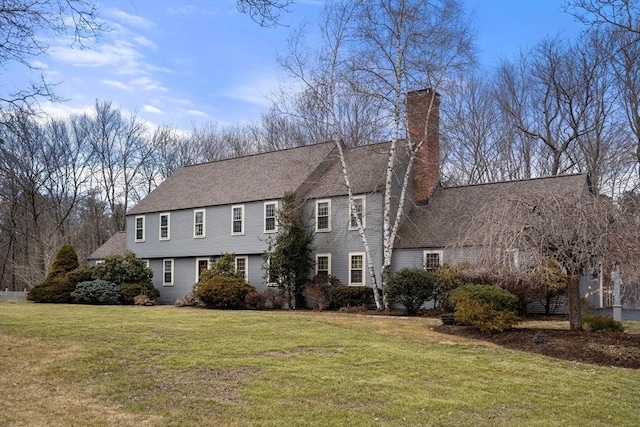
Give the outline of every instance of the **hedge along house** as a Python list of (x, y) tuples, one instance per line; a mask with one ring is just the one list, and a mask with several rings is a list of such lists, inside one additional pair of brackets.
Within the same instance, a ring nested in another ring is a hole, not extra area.
[[(129, 250), (148, 263), (154, 274), (154, 284), (160, 291), (159, 303), (171, 304), (190, 292), (199, 275), (218, 256), (227, 252), (236, 254), (236, 269), (261, 292), (271, 285), (266, 273), (264, 257), (268, 240), (279, 232), (276, 215), (285, 192), (294, 191), (301, 205), (304, 223), (315, 232), (314, 245), (315, 269), (308, 274), (333, 274), (346, 286), (371, 286), (366, 266), (365, 251), (350, 206), (337, 147), (335, 141), (184, 167), (178, 170), (127, 213), (127, 233), (117, 234), (91, 255), (90, 261), (96, 263), (110, 254)], [(445, 262), (452, 263), (470, 258), (472, 251), (453, 250), (456, 238), (477, 209), (488, 203), (497, 203), (507, 193), (535, 187), (542, 191), (581, 191), (587, 182), (584, 176), (565, 177), (450, 188), (440, 188), (438, 123), (439, 96), (426, 89), (407, 93), (407, 114), (409, 131), (412, 141), (425, 139), (415, 161), (404, 211), (404, 223), (400, 230), (392, 264), (392, 272), (406, 266), (433, 269)], [(343, 147), (352, 189), (355, 210), (364, 228), (372, 255), (375, 271), (379, 273), (383, 260), (383, 218), (385, 182), (390, 143), (385, 142), (352, 148)], [(396, 178), (392, 192), (392, 203), (396, 203), (401, 189), (400, 178)], [(429, 129), (423, 128), (430, 110)], [(402, 177), (404, 164), (395, 176)]]

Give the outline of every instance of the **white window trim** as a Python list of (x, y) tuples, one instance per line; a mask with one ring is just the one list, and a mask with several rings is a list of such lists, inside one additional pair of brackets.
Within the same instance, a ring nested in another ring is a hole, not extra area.
[[(175, 263), (173, 258), (165, 258), (164, 260), (163, 258), (162, 268), (162, 272), (163, 286), (165, 287), (174, 286), (175, 270)], [(167, 261), (171, 261), (171, 282), (165, 282), (165, 265)]]
[(234, 261), (234, 265), (236, 272), (238, 271), (238, 267), (237, 263), (238, 259), (244, 259), (245, 263), (244, 278), (244, 280), (248, 282), (249, 274), (249, 269), (248, 256), (236, 256)]
[[(361, 224), (363, 229), (366, 229), (366, 196), (364, 195), (360, 195), (358, 196), (353, 196), (353, 200), (361, 200), (362, 202), (362, 215)], [(351, 230), (358, 230), (358, 226), (353, 226), (351, 221), (352, 217), (352, 207), (350, 202), (349, 204), (349, 216), (348, 214), (349, 228)]]
[[(278, 229), (277, 213), (279, 208), (279, 206), (278, 201), (267, 201), (269, 202), (264, 202), (264, 206), (263, 210), (264, 214), (264, 233), (266, 234), (277, 233)], [(269, 205), (274, 205), (274, 229), (272, 230), (267, 230), (266, 225), (267, 215), (267, 206)]]
[[(365, 276), (366, 268), (366, 262), (367, 264), (366, 256), (364, 252), (350, 252), (348, 259), (348, 286), (366, 286), (366, 274)], [(362, 256), (362, 277), (363, 283), (354, 283), (351, 281), (352, 259), (353, 256)]]
[(141, 259), (141, 260), (145, 265), (148, 268), (150, 268), (150, 263), (149, 259)]
[[(195, 211), (194, 209), (193, 222), (193, 237), (196, 238), (205, 238), (206, 236), (206, 210), (204, 209), (196, 209)], [(202, 235), (197, 235), (196, 232), (196, 217), (197, 213), (202, 213)]]
[(96, 260), (95, 263), (96, 266), (102, 264), (106, 263), (105, 262), (105, 260), (103, 259), (98, 259), (100, 260)]
[[(158, 218), (159, 220), (159, 240), (164, 241), (170, 240), (170, 213), (168, 212), (163, 212), (165, 213), (160, 213)], [(167, 235), (166, 237), (162, 237), (162, 219), (163, 215), (167, 217)]]
[(438, 266), (442, 266), (443, 264), (443, 250), (424, 250), (423, 253), (423, 269), (427, 270), (426, 269), (426, 263), (427, 255), (430, 254), (438, 254), (439, 256), (439, 262)]
[(199, 263), (202, 261), (207, 261), (207, 268), (208, 270), (211, 266), (211, 257), (198, 257), (197, 259), (196, 257), (195, 268), (195, 282), (193, 283), (197, 283), (199, 280), (199, 274), (200, 276), (199, 267)]
[(267, 267), (266, 276), (266, 283), (267, 287), (277, 287), (278, 285), (277, 281), (269, 281), (270, 277), (269, 271), (270, 267), (270, 259), (272, 258), (267, 257), (266, 260), (266, 269)]
[[(246, 234), (245, 233), (245, 212), (244, 205), (232, 205), (231, 208), (231, 235), (237, 235), (237, 236)], [(242, 231), (240, 232), (234, 232), (234, 210), (238, 208), (241, 209), (241, 223)]]
[[(146, 223), (144, 214), (140, 216), (136, 216), (134, 219), (134, 241), (137, 242), (145, 242), (145, 223)], [(142, 221), (142, 226), (141, 228), (142, 232), (142, 236), (139, 240), (138, 238), (138, 220), (141, 219)]]
[(328, 275), (330, 275), (332, 274), (331, 265), (331, 254), (329, 253), (320, 253), (316, 254), (316, 264), (315, 273), (317, 276), (318, 272), (318, 258), (321, 257), (327, 257), (328, 259)]
[[(331, 203), (331, 199), (320, 199), (316, 201), (315, 212), (315, 232), (330, 232), (332, 227)], [(318, 229), (318, 207), (320, 203), (327, 203), (328, 214), (327, 229)]]

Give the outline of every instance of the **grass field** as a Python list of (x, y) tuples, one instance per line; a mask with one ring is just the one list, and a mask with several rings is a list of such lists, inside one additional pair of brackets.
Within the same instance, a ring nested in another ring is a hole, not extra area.
[(433, 319), (353, 315), (337, 313), (245, 311), (219, 311), (169, 307), (42, 305), (27, 303), (1, 303), (0, 310), (0, 425), (5, 426), (382, 426), (492, 426), (496, 425), (567, 426), (636, 426), (640, 421), (640, 371), (572, 363), (511, 351), (482, 342), (438, 334), (429, 328), (439, 322)]

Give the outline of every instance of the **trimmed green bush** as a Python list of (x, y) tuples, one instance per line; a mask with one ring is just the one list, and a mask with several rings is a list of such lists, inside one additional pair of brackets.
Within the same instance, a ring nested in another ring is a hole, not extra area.
[(204, 305), (210, 308), (233, 309), (240, 309), (245, 307), (245, 299), (247, 294), (251, 292), (256, 292), (256, 289), (241, 278), (225, 276), (215, 276), (205, 282), (198, 285), (196, 291), (196, 295)]
[(122, 304), (135, 304), (135, 298), (139, 296), (146, 296), (150, 300), (155, 300), (160, 294), (158, 290), (151, 284), (147, 283), (125, 283), (120, 286), (121, 297), (120, 297)]
[(95, 280), (77, 283), (75, 291), (70, 294), (74, 302), (88, 304), (118, 304), (120, 297), (120, 287), (114, 283), (101, 280)]
[(518, 301), (516, 296), (502, 289), (488, 285), (466, 285), (453, 290), (450, 300), (454, 307), (455, 324), (478, 327), (483, 332), (498, 333), (511, 328), (520, 321), (516, 313)]
[(373, 290), (371, 287), (363, 286), (338, 286), (332, 288), (330, 292), (333, 307), (337, 308), (350, 307), (365, 306), (374, 304), (374, 299)]
[(199, 278), (198, 283), (203, 283), (216, 276), (233, 277), (242, 279), (242, 273), (236, 271), (235, 263), (236, 253), (224, 253), (213, 262), (209, 268), (201, 273)]
[(620, 332), (624, 332), (624, 327), (620, 321), (615, 321), (612, 317), (608, 316), (595, 315), (591, 314), (586, 314), (582, 316), (582, 323), (583, 329), (590, 331), (599, 331)]
[(434, 288), (435, 282), (432, 274), (422, 269), (416, 269), (402, 268), (401, 270), (393, 274), (385, 285), (385, 290), (387, 301), (391, 304), (400, 304), (404, 306), (409, 315), (416, 314), (422, 305), (433, 297)]
[(493, 308), (497, 310), (509, 310), (513, 311), (517, 310), (518, 300), (516, 296), (506, 290), (490, 285), (482, 285), (469, 284), (460, 287), (452, 291), (450, 299), (451, 303), (455, 306), (458, 300), (465, 297), (469, 297), (473, 299), (487, 303)]
[(145, 262), (140, 259), (132, 252), (128, 252), (124, 255), (113, 255), (106, 258), (104, 262), (93, 267), (93, 274), (96, 279), (104, 280), (121, 286), (126, 283), (139, 283), (152, 285), (152, 281), (153, 273), (151, 269), (147, 267)]

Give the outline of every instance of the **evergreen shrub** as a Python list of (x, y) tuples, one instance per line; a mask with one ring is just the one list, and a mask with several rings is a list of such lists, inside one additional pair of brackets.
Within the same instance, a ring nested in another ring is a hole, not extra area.
[(518, 300), (516, 296), (500, 288), (488, 285), (466, 285), (453, 290), (450, 300), (454, 307), (455, 324), (478, 327), (481, 331), (491, 333), (498, 333), (511, 328), (520, 321), (516, 313)]
[(599, 331), (620, 332), (624, 332), (624, 327), (620, 321), (616, 321), (610, 316), (605, 316), (590, 314), (586, 314), (582, 316), (582, 321), (583, 329), (590, 331)]
[(241, 278), (225, 276), (215, 276), (197, 286), (196, 295), (205, 306), (209, 308), (234, 309), (240, 309), (245, 307), (245, 297), (250, 292), (254, 292), (257, 290)]
[(118, 304), (120, 297), (120, 287), (114, 283), (101, 280), (95, 280), (77, 283), (75, 291), (70, 294), (74, 302), (88, 304)]
[(403, 268), (390, 277), (385, 286), (385, 290), (387, 301), (391, 304), (400, 304), (404, 306), (408, 314), (416, 314), (422, 305), (433, 297), (435, 281), (432, 274), (422, 269), (417, 269)]
[(332, 288), (330, 292), (332, 304), (335, 308), (351, 307), (366, 306), (374, 304), (374, 299), (373, 290), (371, 287), (363, 286), (338, 286)]

